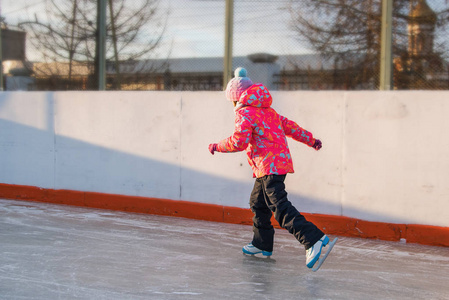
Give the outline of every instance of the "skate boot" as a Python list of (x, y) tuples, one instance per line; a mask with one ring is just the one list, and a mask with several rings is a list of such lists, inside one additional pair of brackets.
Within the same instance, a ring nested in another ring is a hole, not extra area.
[(312, 268), (321, 255), (321, 249), (329, 243), (329, 239), (325, 234), (323, 237), (310, 248), (306, 250), (306, 264), (308, 268)]
[[(330, 252), (335, 244), (339, 238), (335, 238), (332, 242), (328, 243), (330, 240), (325, 234), (320, 240), (315, 243), (312, 247), (306, 250), (306, 264), (308, 268), (312, 268), (312, 271), (317, 271), (321, 266), (324, 262)], [(321, 259), (320, 258), (322, 248), (326, 246), (329, 244), (329, 247), (328, 251), (325, 253)], [(316, 262), (318, 264), (315, 266)]]
[(242, 249), (243, 253), (249, 255), (253, 255), (262, 253), (263, 255), (268, 257), (272, 255), (272, 252), (265, 251), (258, 248), (252, 245), (252, 243), (248, 243), (250, 244), (244, 246)]

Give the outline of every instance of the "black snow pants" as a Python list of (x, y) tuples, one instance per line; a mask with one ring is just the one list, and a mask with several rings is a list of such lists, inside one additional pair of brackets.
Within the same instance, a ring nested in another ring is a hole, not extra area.
[(250, 198), (250, 208), (254, 214), (253, 221), (253, 230), (254, 234), (252, 244), (259, 249), (270, 252), (273, 251), (274, 233), (274, 229), (270, 221), (273, 212), (276, 220), (282, 228), (286, 229), (307, 249), (312, 246), (325, 234), (313, 224), (305, 219), (287, 198), (284, 181), (287, 175), (267, 175), (256, 179)]

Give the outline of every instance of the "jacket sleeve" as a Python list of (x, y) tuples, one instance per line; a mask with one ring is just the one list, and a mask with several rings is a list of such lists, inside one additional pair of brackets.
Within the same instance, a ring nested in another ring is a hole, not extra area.
[(248, 146), (251, 140), (252, 135), (252, 131), (251, 122), (248, 117), (240, 114), (236, 114), (235, 122), (235, 126), (234, 133), (229, 137), (219, 142), (218, 141), (217, 150), (219, 152), (237, 152), (245, 150)]
[(281, 122), (285, 135), (294, 139), (295, 140), (305, 144), (311, 147), (315, 144), (315, 140), (312, 133), (302, 128), (296, 123), (283, 116), (280, 115), (280, 118)]

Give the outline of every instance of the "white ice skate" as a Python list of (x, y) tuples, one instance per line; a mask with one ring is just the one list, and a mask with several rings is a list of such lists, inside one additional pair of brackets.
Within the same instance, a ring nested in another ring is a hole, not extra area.
[(264, 257), (265, 256), (270, 257), (272, 254), (272, 252), (265, 251), (258, 248), (252, 245), (252, 243), (248, 243), (250, 244), (244, 246), (242, 249), (243, 253), (249, 255), (253, 255), (262, 253)]
[[(335, 244), (339, 238), (335, 238), (332, 242), (328, 242), (331, 240), (325, 235), (310, 248), (306, 250), (306, 263), (307, 267), (312, 269), (314, 272), (318, 270), (324, 262), (327, 257)], [(327, 245), (329, 245), (329, 247), (326, 253), (320, 258), (321, 253), (321, 249)]]

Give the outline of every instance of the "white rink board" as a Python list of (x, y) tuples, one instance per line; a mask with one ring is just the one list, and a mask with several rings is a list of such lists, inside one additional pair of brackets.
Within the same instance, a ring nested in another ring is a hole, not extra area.
[[(181, 200), (246, 208), (253, 183), (253, 178), (244, 153), (209, 155), (208, 144), (230, 136), (234, 127), (233, 107), (225, 98), (223, 92), (4, 92), (0, 94), (0, 183), (27, 185), (53, 189), (64, 189)], [(300, 211), (353, 217), (371, 221), (449, 226), (449, 156), (449, 120), (449, 92), (428, 91), (292, 92), (275, 91), (273, 107), (280, 113), (293, 120), (323, 141), (323, 149), (317, 152), (306, 146), (289, 139), (296, 174), (288, 174), (286, 182), (289, 198)]]

